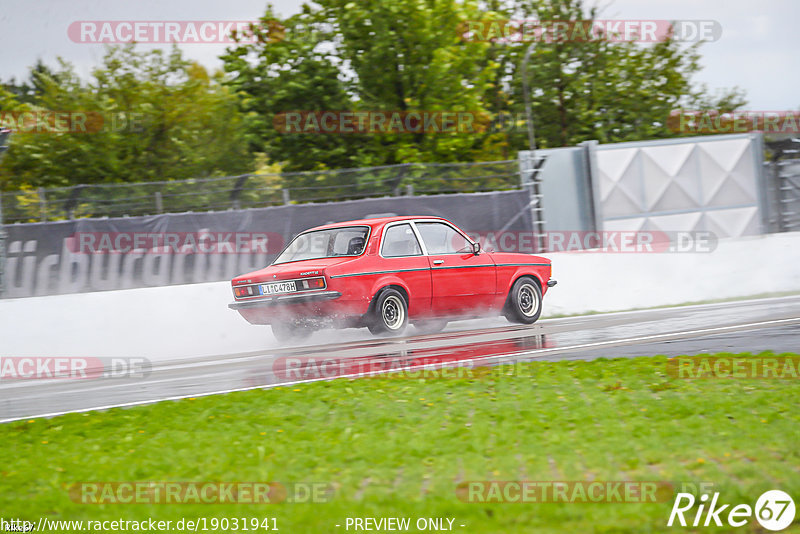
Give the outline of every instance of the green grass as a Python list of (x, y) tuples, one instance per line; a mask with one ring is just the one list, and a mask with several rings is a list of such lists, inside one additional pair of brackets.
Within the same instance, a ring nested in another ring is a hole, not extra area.
[[(525, 503), (477, 504), (460, 502), (455, 491), (459, 482), (474, 480), (572, 481), (576, 480), (713, 481), (723, 503), (752, 503), (767, 489), (783, 489), (800, 505), (800, 380), (679, 380), (668, 377), (664, 357), (647, 358), (533, 363), (474, 379), (405, 380), (397, 379), (336, 380), (284, 388), (253, 391), (0, 425), (0, 516), (37, 520), (39, 516), (73, 520), (221, 517), (277, 517), (280, 532), (344, 532), (345, 517), (454, 517), (459, 532), (664, 532), (672, 503)], [(81, 504), (71, 501), (66, 486), (83, 481), (279, 481), (283, 483), (331, 483), (336, 490), (331, 502), (303, 504)], [(740, 532), (758, 532), (754, 519)], [(800, 515), (788, 531), (800, 531)]]

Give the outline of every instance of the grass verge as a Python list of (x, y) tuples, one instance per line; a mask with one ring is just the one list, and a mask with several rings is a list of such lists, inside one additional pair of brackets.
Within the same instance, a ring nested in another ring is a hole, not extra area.
[[(276, 518), (280, 532), (345, 532), (346, 517), (412, 517), (452, 517), (455, 532), (664, 532), (673, 499), (652, 503), (463, 503), (456, 495), (456, 487), (466, 481), (657, 481), (712, 482), (723, 503), (753, 503), (764, 490), (783, 489), (800, 505), (800, 381), (739, 379), (687, 380), (669, 377), (664, 357), (528, 363), (475, 378), (417, 380), (394, 378), (341, 380), (223, 395), (0, 425), (0, 516), (37, 521), (40, 516), (69, 520), (220, 518)], [(290, 488), (312, 483), (331, 485), (335, 491), (329, 502), (288, 502), (266, 504), (84, 504), (70, 499), (69, 485), (100, 481), (279, 481)], [(741, 532), (758, 532), (754, 519)], [(787, 532), (800, 530), (800, 517)]]

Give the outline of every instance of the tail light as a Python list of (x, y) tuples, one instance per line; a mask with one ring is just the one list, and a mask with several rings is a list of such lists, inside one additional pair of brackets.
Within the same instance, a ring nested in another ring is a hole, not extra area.
[(300, 287), (304, 290), (321, 289), (325, 287), (325, 282), (323, 276), (318, 278), (313, 278), (302, 280), (300, 283)]
[(325, 282), (323, 278), (315, 278), (307, 280), (309, 288), (310, 289), (320, 289), (325, 287)]
[(240, 287), (234, 288), (234, 293), (236, 297), (244, 297), (254, 295), (255, 293), (252, 286), (246, 287)]

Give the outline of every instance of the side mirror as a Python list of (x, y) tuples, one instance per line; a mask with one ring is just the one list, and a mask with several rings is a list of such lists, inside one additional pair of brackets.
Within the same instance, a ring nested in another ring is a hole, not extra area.
[(480, 253), (481, 249), (480, 243), (476, 243), (478, 242), (474, 243), (473, 244), (473, 251), (474, 255), (478, 255)]

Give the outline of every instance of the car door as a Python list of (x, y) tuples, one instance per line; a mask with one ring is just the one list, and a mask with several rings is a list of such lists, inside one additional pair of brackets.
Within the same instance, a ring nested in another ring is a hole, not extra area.
[(384, 230), (380, 251), (383, 267), (399, 278), (408, 289), (409, 293), (409, 317), (414, 317), (430, 315), (431, 294), (431, 285), (430, 266), (428, 260), (425, 256), (416, 234), (410, 222), (390, 223)]
[(441, 221), (416, 221), (415, 225), (425, 247), (431, 267), (432, 289), (431, 310), (436, 315), (472, 315), (489, 309), (493, 305), (496, 289), (496, 268), (489, 254), (481, 253), (475, 254), (470, 240), (453, 226)]

